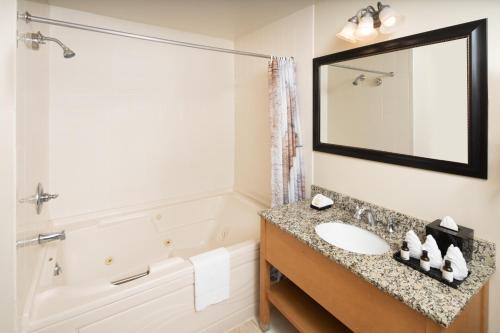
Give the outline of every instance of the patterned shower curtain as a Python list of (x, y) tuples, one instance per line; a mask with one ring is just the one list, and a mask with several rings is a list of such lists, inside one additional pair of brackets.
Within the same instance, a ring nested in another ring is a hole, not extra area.
[(271, 151), (272, 171), (271, 175), (272, 185), (272, 207), (305, 199), (305, 179), (303, 171), (302, 149), (302, 143), (297, 95), (296, 72), (296, 66), (293, 58), (272, 57), (268, 66), (271, 130)]

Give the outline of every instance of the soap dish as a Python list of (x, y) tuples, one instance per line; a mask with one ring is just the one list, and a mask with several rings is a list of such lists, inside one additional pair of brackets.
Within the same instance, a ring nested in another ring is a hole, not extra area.
[(310, 208), (320, 211), (325, 210), (332, 207), (334, 205), (332, 204), (321, 207), (317, 207), (312, 204), (311, 203)]
[(393, 254), (393, 258), (397, 261), (406, 265), (432, 278), (455, 289), (457, 289), (470, 275), (470, 269), (468, 275), (465, 279), (461, 281), (457, 280), (453, 280), (453, 282), (450, 282), (442, 278), (442, 274), (440, 270), (432, 267), (429, 271), (424, 271), (420, 266), (420, 260), (414, 258), (410, 258), (410, 260), (403, 260), (400, 255), (399, 251)]

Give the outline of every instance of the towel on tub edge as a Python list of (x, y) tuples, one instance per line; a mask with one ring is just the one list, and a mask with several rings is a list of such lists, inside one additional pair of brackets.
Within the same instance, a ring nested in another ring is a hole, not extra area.
[(189, 258), (194, 267), (194, 273), (195, 307), (196, 311), (200, 311), (212, 304), (216, 304), (229, 298), (230, 270), (230, 255), (226, 248), (218, 248)]

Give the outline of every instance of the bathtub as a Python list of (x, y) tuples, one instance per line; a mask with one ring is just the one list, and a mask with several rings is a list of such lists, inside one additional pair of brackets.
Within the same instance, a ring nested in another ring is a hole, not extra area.
[[(22, 332), (63, 333), (78, 332), (85, 333), (192, 332), (221, 333), (254, 316), (257, 310), (258, 288), (258, 254), (259, 220), (257, 213), (263, 206), (237, 193), (228, 193), (123, 213), (117, 213), (88, 220), (78, 226), (66, 225), (66, 241), (46, 245), (22, 319)], [(222, 246), (229, 249), (231, 264), (230, 299), (198, 312), (194, 312), (194, 284), (193, 267), (187, 259), (191, 256)], [(56, 264), (63, 271), (58, 275), (54, 275)]]

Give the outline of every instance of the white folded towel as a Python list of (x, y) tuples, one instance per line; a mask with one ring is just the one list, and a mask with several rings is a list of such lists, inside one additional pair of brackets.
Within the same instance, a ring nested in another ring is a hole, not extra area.
[(468, 275), (468, 268), (466, 262), (460, 249), (451, 244), (448, 249), (446, 254), (443, 260), (443, 267), (445, 259), (451, 261), (451, 266), (453, 270), (453, 275), (454, 279), (459, 280), (464, 280)]
[(407, 242), (410, 252), (410, 256), (413, 258), (420, 259), (420, 258), (422, 254), (422, 244), (419, 238), (413, 230), (411, 230), (406, 233), (405, 237), (405, 241)]
[(430, 260), (430, 266), (434, 268), (441, 269), (442, 267), (442, 261), (443, 261), (442, 257), (441, 252), (435, 240), (432, 235), (431, 236), (430, 234), (426, 236), (426, 240), (422, 246), (422, 250), (426, 250), (428, 252), (428, 256)]
[(226, 248), (220, 248), (188, 258), (194, 266), (195, 294), (195, 307), (196, 311), (201, 311), (211, 304), (215, 304), (229, 298), (230, 270), (230, 255)]

